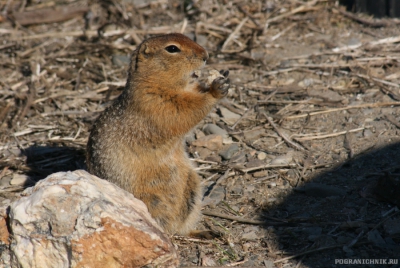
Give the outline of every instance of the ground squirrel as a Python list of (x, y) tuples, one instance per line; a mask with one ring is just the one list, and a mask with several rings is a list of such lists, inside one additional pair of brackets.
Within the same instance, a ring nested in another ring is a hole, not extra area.
[(144, 202), (152, 215), (165, 231), (172, 234), (186, 234), (193, 229), (200, 216), (202, 192), (199, 177), (193, 169), (184, 149), (184, 136), (207, 115), (216, 102), (227, 94), (229, 86), (228, 71), (221, 71), (222, 75), (212, 81), (209, 86), (199, 82), (197, 71), (205, 65), (208, 55), (205, 49), (184, 35), (174, 33), (147, 39), (140, 44), (132, 55), (126, 86), (123, 92), (110, 107), (103, 112), (93, 125), (87, 146), (87, 164), (89, 172), (116, 184)]

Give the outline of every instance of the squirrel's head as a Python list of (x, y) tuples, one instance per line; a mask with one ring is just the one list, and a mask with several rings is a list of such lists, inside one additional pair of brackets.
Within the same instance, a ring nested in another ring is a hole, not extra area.
[(133, 76), (139, 76), (144, 79), (151, 79), (151, 81), (160, 81), (166, 84), (173, 83), (188, 83), (192, 80), (197, 78), (195, 71), (203, 67), (208, 57), (207, 51), (202, 47), (184, 35), (177, 33), (164, 35), (150, 38), (142, 42), (132, 56), (132, 69), (131, 71)]

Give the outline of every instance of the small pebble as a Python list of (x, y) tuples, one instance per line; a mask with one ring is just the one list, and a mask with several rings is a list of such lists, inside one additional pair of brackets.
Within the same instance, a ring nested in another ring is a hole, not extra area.
[(215, 134), (221, 135), (224, 138), (228, 138), (228, 132), (225, 130), (214, 124), (206, 124), (202, 129), (202, 130), (206, 135)]
[(223, 143), (224, 145), (231, 144), (235, 143), (232, 139), (231, 137), (226, 137), (228, 138), (223, 138)]
[(225, 122), (231, 125), (233, 125), (241, 116), (235, 113), (234, 113), (227, 109), (223, 107), (220, 107), (220, 111)]
[(13, 177), (10, 182), (10, 185), (19, 185), (23, 186), (31, 182), (31, 181), (27, 175), (19, 174), (13, 174)]
[(258, 153), (257, 157), (259, 160), (263, 160), (266, 159), (267, 155), (267, 154), (263, 152), (259, 152), (261, 153)]
[(225, 160), (230, 160), (233, 156), (235, 153), (239, 151), (239, 147), (237, 143), (232, 143), (234, 144), (228, 145), (223, 150), (219, 152), (219, 155)]

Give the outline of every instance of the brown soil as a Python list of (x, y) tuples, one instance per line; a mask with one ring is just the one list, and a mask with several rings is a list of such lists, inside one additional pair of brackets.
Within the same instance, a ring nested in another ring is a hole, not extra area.
[[(93, 121), (109, 102), (119, 95), (124, 86), (129, 55), (140, 41), (152, 35), (170, 32), (182, 32), (195, 39), (210, 52), (209, 68), (229, 69), (232, 86), (228, 95), (188, 137), (188, 152), (204, 179), (205, 197), (204, 219), (197, 228), (214, 230), (218, 237), (211, 239), (172, 237), (180, 252), (182, 266), (333, 267), (343, 267), (345, 260), (367, 262), (371, 259), (400, 261), (400, 159), (399, 155), (400, 101), (400, 28), (396, 19), (375, 20), (364, 15), (350, 15), (332, 1), (239, 1), (209, 0), (187, 1), (62, 1), (0, 1), (0, 72), (0, 201), (3, 205), (18, 197), (22, 189), (54, 172), (84, 168), (84, 153), (89, 130)], [(207, 123), (217, 125), (230, 133), (222, 149), (210, 150), (207, 143), (196, 147), (191, 142), (204, 136), (201, 128)], [(226, 159), (221, 158), (220, 153), (237, 145), (239, 149)], [(28, 175), (25, 185), (17, 184), (18, 174)], [(63, 19), (58, 8), (63, 6), (70, 16)], [(356, 267), (375, 267), (375, 264), (363, 263)], [(384, 267), (400, 267), (395, 263)]]

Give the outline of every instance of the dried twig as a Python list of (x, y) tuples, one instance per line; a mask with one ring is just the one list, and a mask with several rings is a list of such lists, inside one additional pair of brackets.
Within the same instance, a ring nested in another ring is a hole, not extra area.
[[(267, 221), (253, 220), (247, 219), (240, 217), (236, 216), (232, 216), (224, 214), (214, 212), (210, 211), (202, 211), (202, 214), (208, 216), (218, 217), (221, 218), (235, 221), (240, 223), (244, 223), (258, 225), (272, 225), (275, 223), (265, 222)], [(272, 217), (267, 217), (265, 218), (276, 221), (280, 222), (275, 224), (287, 223), (287, 221), (280, 219)]]
[(338, 248), (339, 248), (343, 246), (341, 243), (340, 245), (336, 245), (324, 247), (321, 247), (319, 248), (306, 251), (296, 254), (280, 259), (274, 261), (274, 263), (278, 263), (282, 262), (299, 257), (305, 255), (312, 253), (318, 252), (331, 249)]
[(237, 26), (235, 29), (229, 36), (224, 43), (221, 49), (221, 52), (226, 52), (226, 48), (235, 37), (236, 39), (236, 37), (245, 23), (247, 22), (248, 18), (249, 17), (245, 17)]
[(290, 140), (286, 135), (286, 134), (281, 131), (276, 125), (273, 121), (272, 118), (268, 117), (264, 112), (263, 114), (266, 118), (269, 123), (282, 138), (292, 147), (296, 149), (301, 151), (305, 151), (305, 148), (304, 148), (300, 145)]
[(320, 8), (316, 7), (311, 7), (318, 1), (311, 1), (313, 2), (309, 2), (307, 5), (303, 5), (288, 12), (277, 16), (269, 19), (266, 22), (266, 24), (273, 23), (273, 22), (276, 23), (276, 22), (293, 15), (299, 13), (305, 12), (318, 10)]
[(244, 173), (252, 172), (258, 170), (265, 169), (282, 168), (293, 168), (298, 166), (294, 164), (276, 165), (272, 165), (266, 164), (268, 165), (264, 165), (256, 167), (247, 168), (243, 169), (240, 169), (238, 170)]
[(393, 37), (389, 37), (385, 38), (370, 42), (364, 43), (366, 44), (359, 43), (354, 45), (350, 45), (341, 47), (338, 47), (331, 50), (334, 52), (340, 52), (344, 51), (358, 48), (364, 45), (367, 46), (375, 46), (385, 44), (387, 45), (388, 44), (400, 42), (400, 36), (391, 36)]
[(385, 102), (383, 103), (368, 103), (357, 105), (331, 109), (320, 111), (312, 112), (310, 113), (297, 115), (285, 117), (282, 119), (293, 119), (304, 118), (304, 117), (317, 115), (334, 112), (352, 109), (368, 108), (372, 108), (390, 106), (400, 106), (400, 102)]
[(244, 13), (246, 16), (250, 18), (250, 19), (257, 27), (257, 29), (258, 27), (261, 31), (263, 28), (250, 13), (244, 8), (242, 7), (244, 6), (239, 5), (238, 7), (240, 11)]
[(349, 133), (351, 133), (361, 131), (365, 129), (365, 127), (361, 127), (361, 128), (352, 129), (347, 131), (343, 131), (329, 134), (312, 136), (304, 137), (298, 137), (300, 138), (295, 137), (293, 138), (299, 141), (304, 141), (318, 139), (323, 139), (328, 138), (335, 137)]

